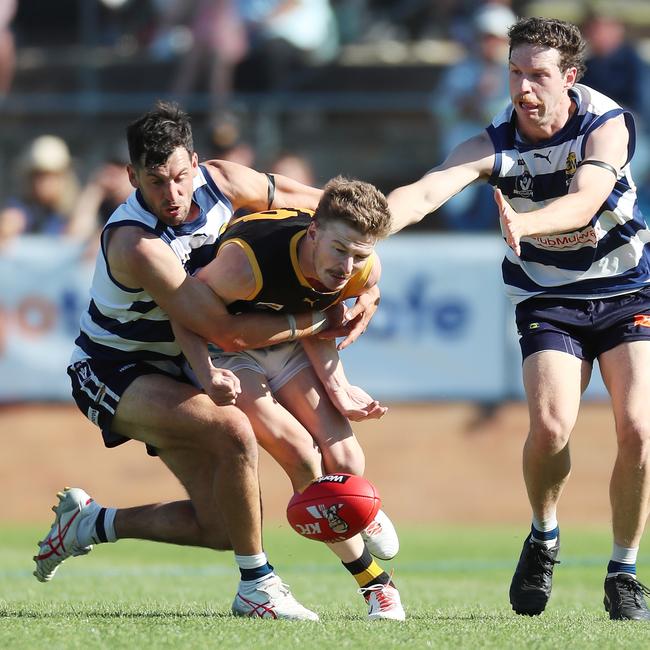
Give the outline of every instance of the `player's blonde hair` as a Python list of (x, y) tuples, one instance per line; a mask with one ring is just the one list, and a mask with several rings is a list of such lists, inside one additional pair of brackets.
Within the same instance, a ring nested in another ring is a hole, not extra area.
[(314, 218), (318, 224), (324, 225), (332, 221), (341, 221), (365, 235), (370, 235), (379, 239), (387, 236), (390, 232), (391, 218), (386, 198), (383, 193), (370, 183), (357, 180), (351, 180), (341, 176), (336, 176), (325, 185), (323, 194), (314, 213)]

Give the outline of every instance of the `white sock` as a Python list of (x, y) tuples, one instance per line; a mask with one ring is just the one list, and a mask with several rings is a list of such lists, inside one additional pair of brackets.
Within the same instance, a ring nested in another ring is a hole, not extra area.
[(234, 554), (235, 560), (240, 570), (241, 578), (242, 582), (253, 584), (265, 579), (273, 574), (273, 568), (269, 563), (266, 555), (264, 552), (252, 555), (242, 555)]
[(117, 541), (117, 536), (114, 525), (115, 517), (117, 512), (117, 508), (105, 508), (105, 514), (104, 525), (107, 542), (113, 542)]
[(557, 518), (555, 513), (549, 517), (545, 519), (538, 519), (534, 514), (532, 517), (532, 524), (537, 531), (544, 532), (554, 531), (553, 530), (558, 527), (558, 523)]
[(265, 553), (264, 552), (254, 555), (234, 555), (235, 560), (239, 568), (244, 569), (255, 569), (263, 566), (268, 563), (268, 559)]
[[(82, 546), (87, 546), (93, 544), (98, 544), (106, 542), (115, 542), (117, 539), (114, 526), (114, 522), (117, 510), (116, 508), (100, 508), (95, 514), (84, 516), (80, 521), (77, 530), (77, 543)], [(102, 529), (106, 539), (102, 539), (98, 533), (97, 526), (99, 515), (103, 512)]]
[[(531, 535), (533, 540), (538, 544), (548, 548), (556, 547), (557, 541), (558, 521), (555, 513), (544, 519), (538, 519), (534, 514), (532, 518), (532, 530)], [(545, 533), (555, 532), (557, 534), (550, 536)], [(536, 530), (539, 534), (535, 535)]]
[(620, 546), (614, 542), (612, 553), (608, 567), (608, 577), (622, 573), (626, 573), (630, 575), (636, 576), (636, 563), (639, 547), (624, 547)]

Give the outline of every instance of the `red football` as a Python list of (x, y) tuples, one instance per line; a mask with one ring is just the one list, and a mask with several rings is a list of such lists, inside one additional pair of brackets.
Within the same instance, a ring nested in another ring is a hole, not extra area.
[(287, 507), (287, 518), (294, 530), (306, 538), (324, 542), (336, 542), (345, 540), (359, 533), (373, 520), (381, 506), (381, 500), (377, 490), (371, 483), (361, 476), (341, 473), (323, 475), (315, 480), (301, 493), (294, 494)]

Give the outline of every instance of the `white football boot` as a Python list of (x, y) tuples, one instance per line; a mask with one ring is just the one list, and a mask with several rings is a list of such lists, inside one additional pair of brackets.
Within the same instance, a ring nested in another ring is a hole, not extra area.
[(400, 596), (398, 590), (390, 584), (378, 584), (367, 587), (358, 589), (359, 593), (363, 595), (369, 607), (368, 616), (368, 620), (388, 620), (405, 621), (405, 612), (402, 606)]
[(256, 618), (267, 618), (274, 619), (319, 621), (318, 615), (302, 606), (293, 596), (288, 586), (282, 582), (281, 578), (272, 572), (269, 576), (256, 581), (240, 581), (239, 588), (232, 605), (232, 613), (237, 616)]
[(59, 503), (51, 509), (57, 514), (48, 534), (44, 540), (38, 543), (39, 547), (38, 555), (34, 556), (36, 564), (36, 569), (32, 574), (41, 582), (50, 581), (61, 563), (69, 557), (88, 554), (92, 549), (92, 545), (82, 546), (77, 543), (77, 533), (80, 521), (89, 516), (96, 516), (101, 507), (83, 490), (79, 488), (67, 488), (58, 493)]
[(371, 554), (377, 558), (383, 560), (389, 560), (396, 556), (399, 550), (399, 540), (394, 526), (386, 514), (381, 510), (379, 510), (374, 520), (361, 532), (361, 536)]

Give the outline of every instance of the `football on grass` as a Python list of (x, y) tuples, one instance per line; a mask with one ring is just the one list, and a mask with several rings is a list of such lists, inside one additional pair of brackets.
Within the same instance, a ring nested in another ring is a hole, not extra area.
[(356, 535), (369, 525), (376, 515), (381, 505), (380, 497), (374, 485), (361, 476), (342, 473), (323, 475), (315, 480), (301, 493), (294, 494), (287, 507), (287, 518), (294, 530), (306, 538), (329, 543), (342, 541)]

